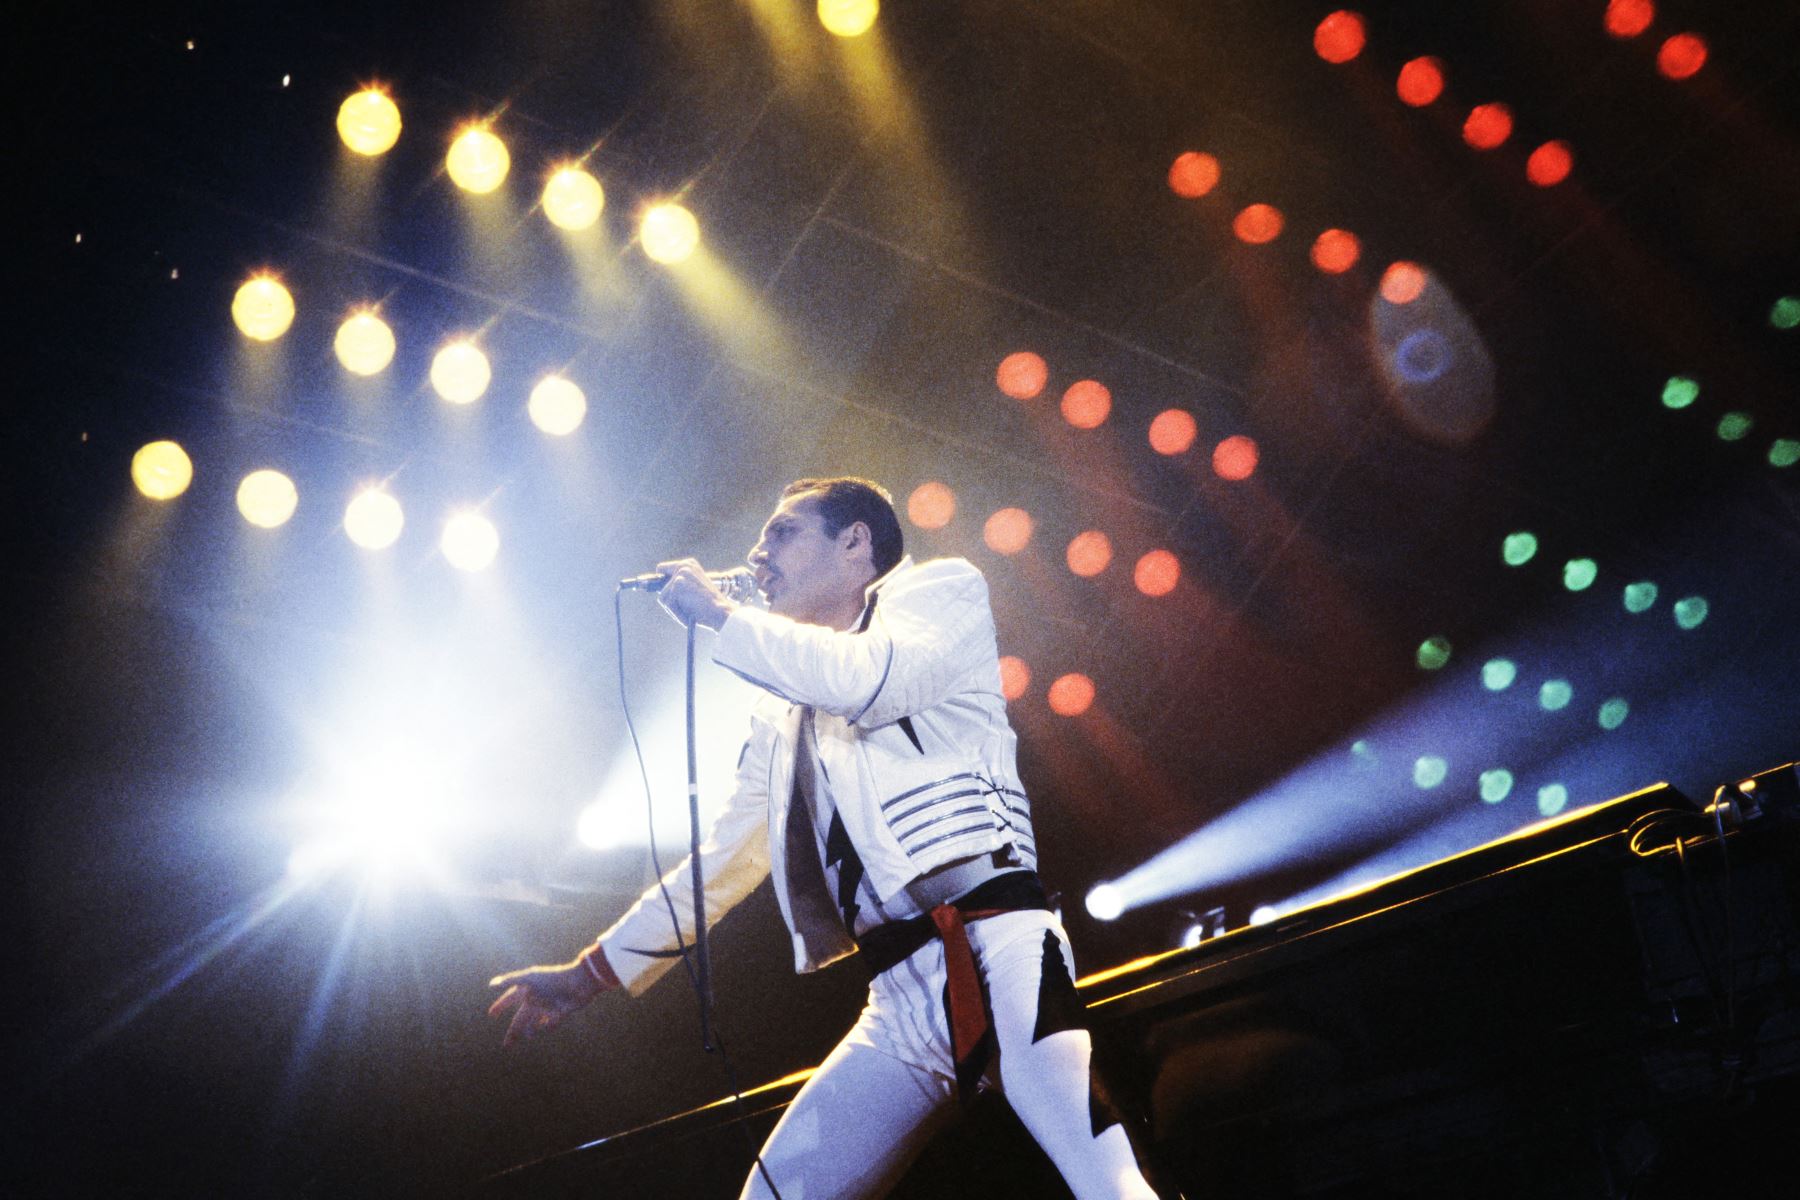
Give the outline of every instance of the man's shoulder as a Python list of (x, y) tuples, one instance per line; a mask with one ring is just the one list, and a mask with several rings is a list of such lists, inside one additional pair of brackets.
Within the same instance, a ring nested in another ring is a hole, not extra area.
[(967, 559), (959, 557), (946, 557), (908, 564), (897, 571), (880, 586), (884, 594), (921, 587), (947, 585), (980, 586), (985, 588), (985, 578), (980, 570)]

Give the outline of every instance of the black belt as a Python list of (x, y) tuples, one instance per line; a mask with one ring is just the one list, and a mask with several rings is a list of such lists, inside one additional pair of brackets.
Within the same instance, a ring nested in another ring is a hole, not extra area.
[[(967, 918), (972, 914), (993, 915), (1003, 912), (1030, 910), (1049, 910), (1050, 906), (1036, 872), (1019, 870), (999, 875), (981, 884), (950, 904)], [(873, 928), (858, 940), (859, 951), (873, 975), (880, 975), (902, 962), (938, 935), (938, 926), (927, 912), (914, 918), (891, 922)]]

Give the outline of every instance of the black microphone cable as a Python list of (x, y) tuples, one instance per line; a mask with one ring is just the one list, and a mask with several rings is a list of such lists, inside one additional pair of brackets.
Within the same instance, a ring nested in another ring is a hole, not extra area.
[[(705, 991), (693, 963), (661, 865), (654, 829), (654, 804), (646, 761), (631, 713), (624, 668), (624, 647), (622, 623), (622, 596), (626, 588), (621, 585), (615, 592), (615, 627), (619, 692), (623, 713), (644, 788), (649, 851), (658, 886), (668, 912), (677, 944), (678, 955), (686, 971), (697, 1002), (703, 1050), (710, 1053), (716, 1047), (732, 1095), (740, 1129), (753, 1155), (756, 1167), (776, 1200), (782, 1200), (781, 1193), (761, 1157), (760, 1148), (746, 1122), (743, 1094), (723, 1039), (710, 1022)], [(690, 714), (694, 703), (692, 670), (688, 676), (688, 702)], [(688, 630), (690, 665), (693, 633), (691, 625)], [(696, 920), (705, 921), (706, 913), (696, 912)], [(690, 718), (689, 737), (693, 736)]]

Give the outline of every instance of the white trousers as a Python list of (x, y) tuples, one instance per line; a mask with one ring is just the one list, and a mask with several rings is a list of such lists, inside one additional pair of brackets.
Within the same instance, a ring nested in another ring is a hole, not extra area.
[[(858, 1021), (794, 1098), (760, 1153), (784, 1200), (874, 1200), (896, 1184), (927, 1139), (957, 1112), (956, 1087), (945, 999), (944, 946), (934, 938), (905, 961), (873, 980), (868, 1002)], [(966, 930), (989, 999), (997, 1048), (983, 1083), (998, 1086), (1035, 1140), (1044, 1149), (1078, 1200), (1157, 1200), (1136, 1165), (1124, 1128), (1114, 1120), (1095, 1133), (1090, 1091), (1091, 1037), (1084, 1029), (1073, 1027), (1073, 956), (1059, 922), (1049, 911), (1023, 911), (978, 920)], [(774, 1200), (761, 1172), (753, 1167), (740, 1200)]]

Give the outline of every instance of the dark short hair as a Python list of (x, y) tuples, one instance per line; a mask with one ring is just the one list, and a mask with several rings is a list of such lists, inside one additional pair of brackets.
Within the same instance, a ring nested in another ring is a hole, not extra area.
[(826, 535), (834, 537), (849, 525), (861, 521), (869, 529), (871, 537), (871, 556), (876, 578), (883, 576), (899, 562), (904, 553), (903, 534), (889, 492), (879, 484), (857, 477), (799, 478), (783, 489), (782, 498), (805, 496), (814, 501), (822, 518)]

